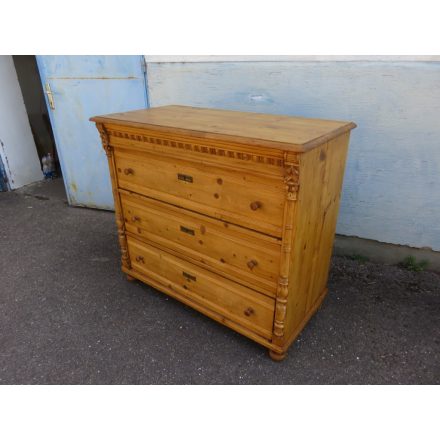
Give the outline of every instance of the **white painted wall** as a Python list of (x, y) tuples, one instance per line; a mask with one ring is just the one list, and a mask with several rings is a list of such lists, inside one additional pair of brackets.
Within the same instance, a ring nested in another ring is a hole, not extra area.
[(5, 167), (11, 189), (15, 189), (42, 179), (43, 175), (40, 166), (36, 148), (30, 127), (21, 91), (13, 62), (12, 56), (0, 56), (0, 156)]
[(151, 106), (178, 104), (211, 107), (354, 121), (359, 125), (352, 133), (337, 232), (391, 243), (421, 247), (428, 246), (440, 252), (440, 64), (435, 57), (417, 60), (380, 58), (371, 60), (343, 59), (339, 61), (310, 59), (300, 60), (258, 60), (191, 62), (151, 62), (147, 56), (148, 66), (147, 70), (149, 101)]

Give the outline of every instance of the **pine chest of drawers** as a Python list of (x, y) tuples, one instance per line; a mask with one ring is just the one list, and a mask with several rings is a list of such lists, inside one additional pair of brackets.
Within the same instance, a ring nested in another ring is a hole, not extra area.
[(319, 306), (325, 294), (350, 131), (355, 123), (177, 106), (166, 106), (143, 110), (94, 117), (108, 160), (114, 196), (116, 219), (122, 258), (122, 269), (130, 280), (138, 279), (173, 297), (268, 348), (272, 359), (282, 360), (289, 346)]

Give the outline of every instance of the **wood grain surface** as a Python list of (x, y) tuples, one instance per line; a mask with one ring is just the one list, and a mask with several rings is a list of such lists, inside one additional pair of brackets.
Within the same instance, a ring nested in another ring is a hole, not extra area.
[(270, 148), (282, 148), (299, 152), (303, 152), (315, 147), (324, 141), (330, 139), (355, 127), (355, 123), (349, 122), (287, 116), (222, 110), (172, 105), (90, 118), (92, 121), (109, 123), (116, 122), (133, 127), (142, 127), (160, 130), (166, 132), (186, 134), (209, 138), (230, 140), (260, 145)]
[[(271, 358), (278, 361), (283, 359), (289, 346), (319, 307), (327, 291), (327, 281), (350, 131), (354, 125), (337, 122), (271, 116), (171, 106), (161, 109), (125, 113), (115, 124), (115, 116), (95, 118), (108, 159), (115, 200), (118, 233), (122, 256), (122, 270), (130, 277), (144, 281), (267, 347)], [(302, 153), (283, 142), (289, 132), (289, 138), (309, 142), (320, 139), (316, 145)], [(167, 130), (151, 129), (152, 122), (162, 121)], [(227, 133), (235, 139), (228, 144), (218, 132)], [(235, 131), (246, 136), (247, 143), (241, 145)], [(211, 131), (208, 136), (198, 133), (195, 127)], [(266, 146), (268, 140), (277, 142), (278, 148)], [(180, 127), (186, 127), (183, 135)]]

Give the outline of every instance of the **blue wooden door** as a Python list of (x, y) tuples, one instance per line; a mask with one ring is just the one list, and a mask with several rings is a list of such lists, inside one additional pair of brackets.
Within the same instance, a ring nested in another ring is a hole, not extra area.
[[(37, 61), (49, 112), (69, 204), (104, 209), (113, 209), (113, 201), (107, 161), (95, 125), (89, 121), (89, 117), (97, 115), (138, 109), (148, 107), (144, 66), (142, 56), (37, 56)], [(48, 91), (52, 93), (52, 99), (49, 99)]]

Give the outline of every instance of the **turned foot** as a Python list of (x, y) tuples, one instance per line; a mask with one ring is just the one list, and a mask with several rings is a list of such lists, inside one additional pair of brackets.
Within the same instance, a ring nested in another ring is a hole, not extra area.
[(135, 278), (130, 275), (126, 274), (126, 277), (128, 281), (131, 281), (129, 282), (135, 281)]
[(287, 352), (281, 353), (281, 354), (271, 350), (269, 350), (269, 355), (272, 360), (277, 361), (282, 361), (286, 356)]

